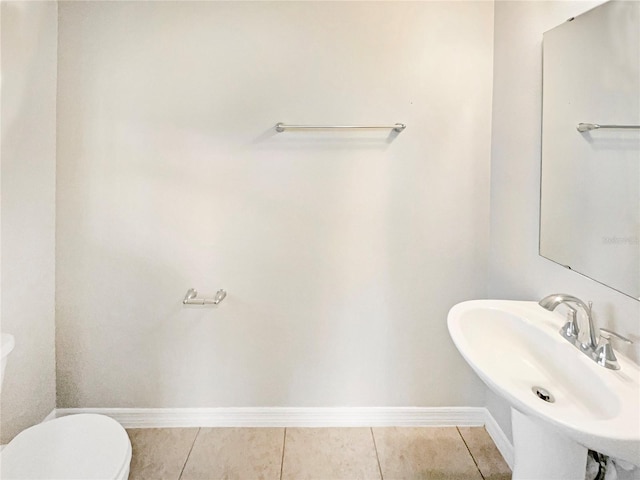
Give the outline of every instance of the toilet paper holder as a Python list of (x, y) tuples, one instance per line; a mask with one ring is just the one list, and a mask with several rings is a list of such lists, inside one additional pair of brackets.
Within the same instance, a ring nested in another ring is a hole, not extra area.
[(191, 287), (186, 293), (182, 303), (186, 305), (216, 305), (223, 301), (227, 294), (225, 290), (221, 289), (217, 291), (214, 298), (197, 298), (198, 291)]

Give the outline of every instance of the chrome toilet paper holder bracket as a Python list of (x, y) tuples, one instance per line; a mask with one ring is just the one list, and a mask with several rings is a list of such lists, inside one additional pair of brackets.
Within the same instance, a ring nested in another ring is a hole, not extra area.
[(221, 289), (217, 291), (214, 298), (197, 298), (198, 292), (194, 288), (190, 288), (186, 293), (182, 303), (186, 305), (216, 305), (223, 301), (227, 294), (225, 290)]

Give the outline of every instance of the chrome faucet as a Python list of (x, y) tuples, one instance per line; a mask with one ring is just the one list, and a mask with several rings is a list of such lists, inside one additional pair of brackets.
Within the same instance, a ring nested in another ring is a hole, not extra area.
[(539, 305), (550, 311), (554, 311), (559, 305), (564, 304), (570, 309), (571, 315), (573, 318), (572, 325), (577, 330), (575, 334), (576, 340), (578, 331), (576, 317), (576, 310), (568, 304), (572, 303), (580, 307), (584, 312), (588, 320), (589, 336), (589, 342), (587, 345), (594, 349), (597, 347), (597, 343), (591, 310), (591, 301), (588, 305), (578, 298), (567, 294), (552, 294), (540, 300)]
[[(559, 305), (564, 304), (569, 309), (568, 322), (561, 328), (560, 333), (563, 337), (601, 366), (616, 370), (620, 369), (612, 347), (609, 342), (612, 336), (628, 343), (634, 343), (627, 338), (612, 331), (602, 328), (600, 330), (600, 341), (597, 341), (592, 313), (592, 303), (585, 304), (582, 300), (574, 296), (566, 294), (552, 294), (540, 300), (539, 305), (550, 311), (554, 311)], [(577, 311), (571, 304), (578, 306), (583, 310), (588, 321), (589, 337), (588, 343), (582, 343), (578, 338), (580, 330), (577, 318)]]

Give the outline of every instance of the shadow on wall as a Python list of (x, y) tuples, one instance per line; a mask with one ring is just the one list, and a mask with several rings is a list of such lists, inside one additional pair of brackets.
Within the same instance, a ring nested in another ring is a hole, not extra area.
[(19, 432), (43, 419), (55, 406), (54, 292), (55, 176), (55, 111), (56, 3), (36, 2), (1, 2), (2, 84), (1, 121), (2, 131), (1, 151), (2, 161), (2, 313), (2, 330), (14, 335), (17, 343), (8, 363), (2, 391), (2, 408), (1, 443), (7, 443)]

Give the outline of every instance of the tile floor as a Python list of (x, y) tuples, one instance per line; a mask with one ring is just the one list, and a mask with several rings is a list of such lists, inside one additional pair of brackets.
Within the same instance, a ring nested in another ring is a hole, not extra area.
[(297, 480), (386, 479), (473, 480), (509, 480), (512, 473), (483, 427), (412, 428), (392, 427), (384, 428), (187, 428), (127, 429), (133, 445), (130, 480), (216, 480), (220, 479), (257, 480)]

